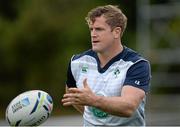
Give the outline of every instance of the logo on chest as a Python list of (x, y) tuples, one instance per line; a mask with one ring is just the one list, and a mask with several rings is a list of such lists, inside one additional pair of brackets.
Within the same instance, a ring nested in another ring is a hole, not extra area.
[(116, 68), (113, 73), (115, 78), (117, 78), (120, 73), (120, 72), (119, 68)]
[(88, 71), (88, 66), (87, 65), (83, 65), (81, 69), (81, 73), (87, 73)]

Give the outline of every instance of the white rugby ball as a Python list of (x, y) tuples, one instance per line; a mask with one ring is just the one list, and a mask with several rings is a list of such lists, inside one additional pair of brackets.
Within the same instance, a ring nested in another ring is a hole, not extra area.
[(6, 119), (8, 122), (10, 126), (37, 126), (41, 124), (47, 120), (51, 113), (53, 108), (53, 101), (50, 95), (46, 92), (39, 90), (33, 90), (29, 91), (22, 93), (13, 99), (8, 106), (6, 110)]

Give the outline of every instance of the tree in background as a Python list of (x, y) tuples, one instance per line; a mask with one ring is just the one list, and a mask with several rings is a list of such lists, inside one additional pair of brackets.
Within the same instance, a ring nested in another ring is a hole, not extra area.
[[(129, 2), (125, 0), (120, 1), (118, 0), (114, 0), (110, 2), (105, 0), (100, 1), (94, 0), (53, 0), (55, 1), (47, 0), (26, 0), (22, 1), (18, 0), (4, 0), (0, 2), (0, 72), (0, 100), (4, 107), (4, 109), (12, 99), (19, 94), (25, 91), (35, 89), (40, 89), (49, 93), (53, 98), (55, 106), (59, 108), (60, 99), (64, 92), (65, 79), (66, 75), (66, 70), (70, 57), (75, 53), (91, 48), (88, 27), (84, 19), (88, 11), (96, 6), (100, 5), (111, 4), (120, 5), (129, 16), (128, 28), (124, 40), (126, 45), (136, 45), (130, 41), (135, 41), (133, 32), (135, 29), (135, 2)], [(126, 37), (128, 38), (128, 42), (126, 42)]]

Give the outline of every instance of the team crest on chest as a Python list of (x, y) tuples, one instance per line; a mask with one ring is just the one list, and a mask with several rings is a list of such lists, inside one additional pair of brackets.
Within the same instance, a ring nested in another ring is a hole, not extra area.
[(116, 68), (113, 73), (115, 77), (116, 79), (120, 73), (120, 72), (119, 68)]

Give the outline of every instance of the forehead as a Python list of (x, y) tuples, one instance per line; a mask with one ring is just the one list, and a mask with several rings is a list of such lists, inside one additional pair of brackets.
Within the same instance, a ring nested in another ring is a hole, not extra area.
[(96, 17), (94, 21), (95, 22), (91, 21), (89, 23), (89, 27), (108, 27), (109, 26), (106, 22), (106, 18), (105, 18), (102, 16), (98, 17)]

